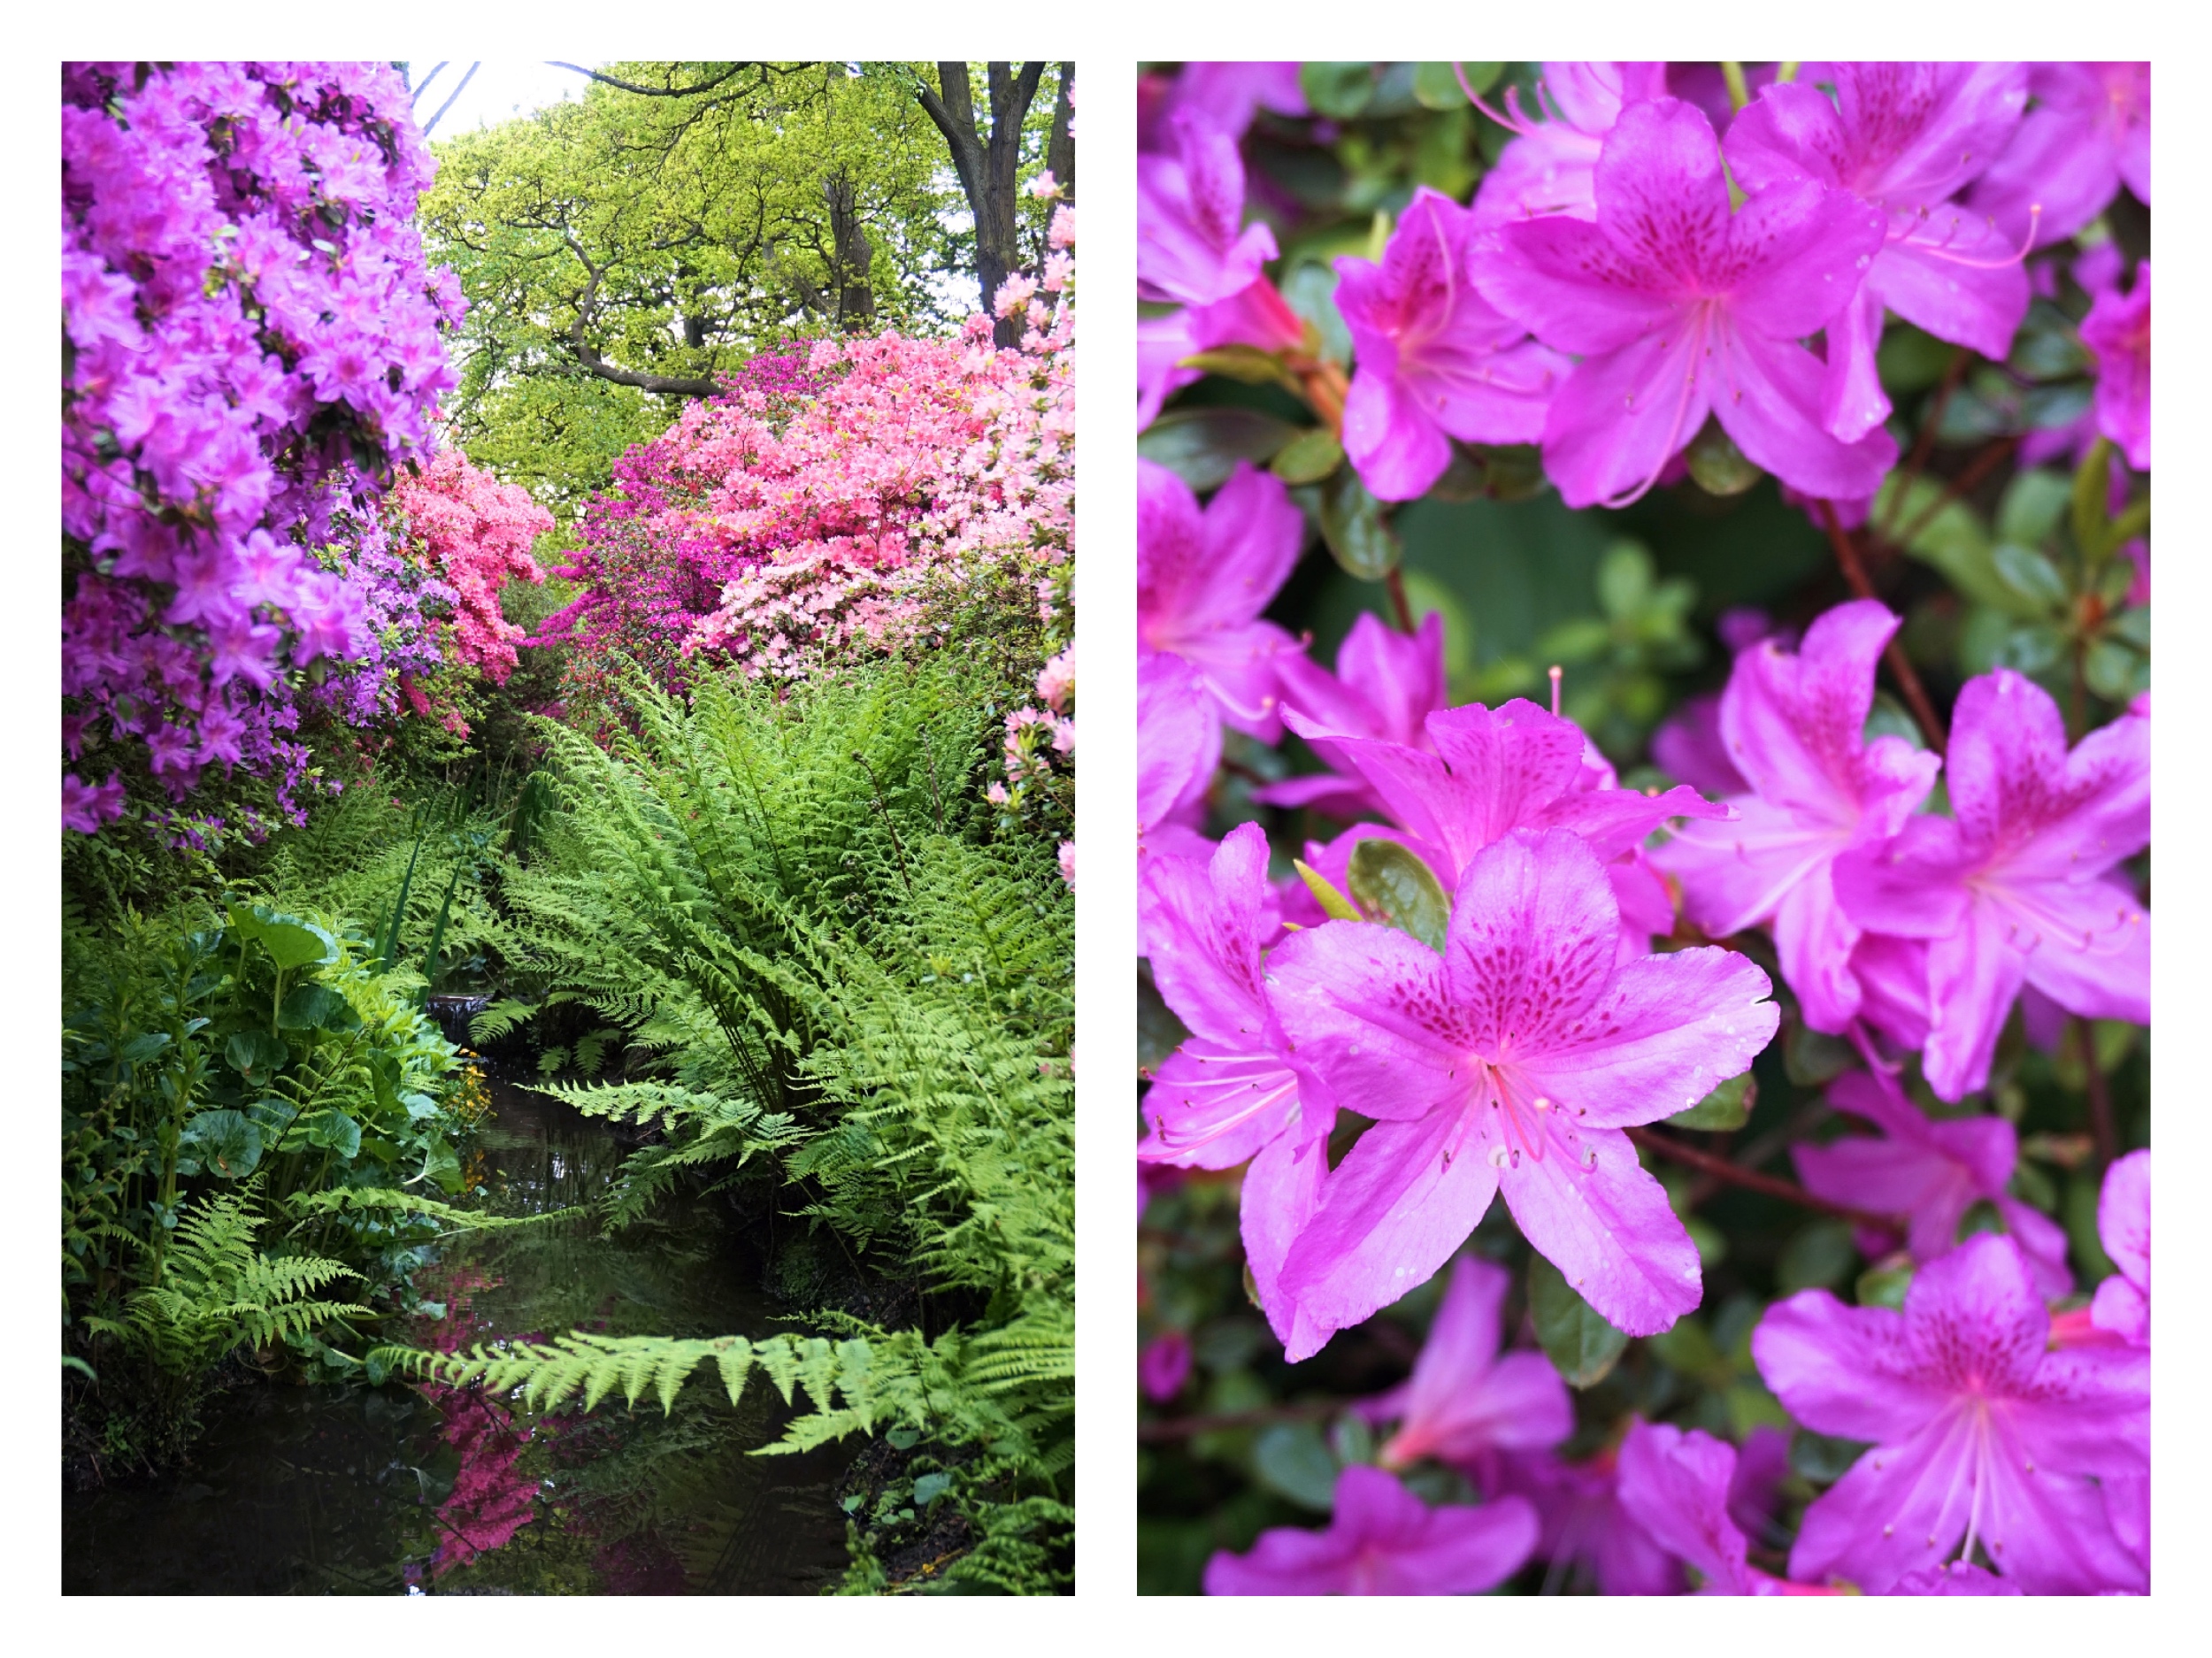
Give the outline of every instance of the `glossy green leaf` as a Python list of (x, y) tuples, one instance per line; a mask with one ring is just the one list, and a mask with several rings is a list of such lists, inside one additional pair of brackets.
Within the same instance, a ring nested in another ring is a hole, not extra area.
[(1340, 469), (1320, 491), (1317, 516), (1325, 541), (1341, 568), (1358, 580), (1379, 582), (1398, 566), (1401, 545), (1381, 504), (1367, 489), (1352, 469)]
[(1331, 1511), (1340, 1469), (1317, 1425), (1312, 1423), (1277, 1424), (1261, 1433), (1254, 1447), (1254, 1473), (1261, 1485), (1294, 1502), (1320, 1514)]
[(361, 1022), (342, 994), (328, 986), (311, 982), (298, 986), (288, 994), (278, 1012), (277, 1023), (280, 1030), (319, 1030), (338, 1034), (360, 1029)]
[(260, 1083), (282, 1068), (290, 1059), (290, 1048), (280, 1038), (265, 1031), (250, 1030), (233, 1033), (226, 1043), (225, 1056), (230, 1066), (249, 1079)]
[(1732, 1132), (1744, 1126), (1756, 1101), (1756, 1084), (1751, 1073), (1747, 1071), (1720, 1084), (1696, 1105), (1665, 1119), (1670, 1126), (1717, 1132)]
[(2067, 584), (2055, 565), (2044, 554), (2015, 543), (2004, 542), (1994, 547), (1992, 560), (2000, 577), (2024, 606), (2047, 614), (2062, 611), (2070, 598)]
[(1375, 65), (1369, 62), (1308, 62), (1302, 65), (1300, 72), (1301, 87), (1314, 113), (1333, 119), (1350, 119), (1364, 111), (1374, 96), (1376, 84)]
[(1450, 913), (1449, 901), (1432, 871), (1419, 857), (1396, 842), (1378, 838), (1361, 841), (1355, 846), (1349, 862), (1348, 882), (1352, 898), (1370, 917), (1404, 932), (1440, 955), (1444, 949)]
[(1177, 366), (1206, 373), (1217, 374), (1248, 385), (1281, 384), (1295, 388), (1295, 383), (1284, 366), (1281, 356), (1243, 344), (1230, 344), (1202, 351), (1180, 360)]
[(1140, 454), (1175, 472), (1195, 491), (1211, 491), (1225, 482), (1240, 460), (1263, 464), (1297, 436), (1300, 428), (1263, 411), (1233, 405), (1172, 410), (1156, 418), (1137, 439)]
[(1550, 1262), (1538, 1255), (1531, 1258), (1527, 1278), (1531, 1317), (1541, 1346), (1562, 1378), (1578, 1391), (1594, 1386), (1609, 1373), (1625, 1348), (1628, 1338), (1590, 1307)]
[(288, 971), (303, 966), (333, 964), (340, 958), (337, 940), (323, 928), (301, 918), (274, 911), (265, 905), (255, 904), (249, 908), (234, 905), (228, 910), (229, 925), (234, 936), (261, 945), (279, 968)]
[(258, 1127), (244, 1114), (233, 1109), (200, 1111), (187, 1123), (178, 1140), (180, 1151), (188, 1148), (203, 1164), (226, 1179), (240, 1179), (251, 1173), (258, 1164), (263, 1153), (263, 1140)]
[(1463, 88), (1459, 79), (1463, 75), (1471, 89), (1479, 96), (1486, 94), (1503, 73), (1502, 62), (1455, 64), (1449, 61), (1419, 62), (1415, 73), (1414, 96), (1424, 107), (1439, 111), (1469, 107), (1466, 89)]
[(1762, 469), (1746, 457), (1715, 418), (1709, 418), (1684, 452), (1688, 469), (1697, 484), (1709, 495), (1724, 498), (1741, 495), (1755, 486), (1763, 475)]
[(1344, 452), (1339, 437), (1325, 426), (1314, 427), (1278, 451), (1271, 464), (1271, 470), (1286, 483), (1295, 486), (1318, 483), (1329, 477), (1343, 463)]
[(307, 1139), (311, 1144), (331, 1150), (342, 1160), (349, 1161), (359, 1153), (361, 1143), (360, 1124), (342, 1111), (333, 1109), (317, 1114), (307, 1122)]

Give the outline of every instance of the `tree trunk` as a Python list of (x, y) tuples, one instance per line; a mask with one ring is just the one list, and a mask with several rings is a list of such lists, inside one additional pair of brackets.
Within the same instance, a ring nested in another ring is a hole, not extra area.
[(829, 212), (835, 265), (831, 283), (838, 326), (848, 332), (865, 332), (872, 324), (874, 314), (870, 275), (872, 250), (858, 217), (855, 185), (849, 177), (841, 171), (824, 179), (824, 192)]
[(1062, 198), (1071, 204), (1075, 198), (1076, 161), (1075, 148), (1071, 129), (1073, 113), (1071, 96), (1076, 67), (1071, 62), (1060, 65), (1059, 84), (1048, 151), (1048, 165), (1062, 191)]
[[(1022, 263), (1017, 207), (1018, 170), (1022, 128), (1046, 65), (1041, 62), (1024, 64), (1017, 74), (1010, 63), (987, 64), (990, 126), (987, 136), (979, 132), (966, 63), (939, 62), (941, 96), (923, 82), (917, 92), (923, 108), (945, 139), (975, 222), (975, 265), (985, 312), (990, 314), (998, 288)], [(1020, 318), (996, 320), (994, 337), (1003, 348), (1017, 345), (1024, 330)]]

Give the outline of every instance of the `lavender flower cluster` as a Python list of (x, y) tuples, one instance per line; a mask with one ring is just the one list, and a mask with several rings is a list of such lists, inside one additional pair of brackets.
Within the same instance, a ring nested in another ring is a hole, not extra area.
[(306, 766), (289, 671), (361, 656), (370, 626), (360, 582), (314, 557), (347, 514), (363, 519), (396, 464), (428, 455), (435, 398), (456, 383), (441, 339), (465, 305), (451, 272), (428, 271), (410, 215), (434, 166), (415, 128), (405, 85), (387, 64), (68, 64), (63, 73), (64, 539), (70, 589), (64, 606), (65, 753), (88, 776), (104, 760), (106, 783), (64, 777), (64, 824), (88, 833), (122, 810), (121, 762), (145, 766), (180, 801), (211, 763), (278, 772), (284, 802)]
[[(2078, 1307), (2063, 1231), (2014, 1193), (2016, 1127), (1981, 1101), (2008, 1018), (2047, 1050), (2092, 1019), (2149, 1024), (2149, 915), (2129, 864), (2149, 846), (2149, 696), (2074, 741), (2052, 695), (2009, 667), (1969, 678), (1935, 748), (1870, 728), (1877, 676), (1901, 619), (1871, 597), (1832, 606), (1797, 636), (1740, 627), (1725, 690), (1685, 708), (1653, 746), (1677, 787), (1632, 789), (1574, 723), (1528, 702), (1450, 706), (1441, 617), (1399, 633), (1363, 614), (1328, 668), (1266, 613), (1301, 557), (1305, 518), (1280, 478), (1241, 463), (1206, 504), (1175, 472), (1139, 461), (1140, 950), (1187, 1039), (1145, 1078), (1141, 1169), (1236, 1170), (1248, 1289), (1294, 1363), (1449, 1268), (1451, 1283), (1410, 1382), (1365, 1409), (1396, 1428), (1375, 1466), (1345, 1468), (1328, 1531), (1276, 1531), (1207, 1569), (1210, 1593), (1481, 1593), (1536, 1558), (1588, 1560), (1605, 1591), (1753, 1593), (2140, 1593), (2148, 1587), (2148, 1151), (2111, 1163), (2099, 1222), (2116, 1274)], [(1835, 65), (1775, 77), (1732, 120), (1668, 65), (1547, 65), (1545, 121), (1507, 107), (1517, 134), (1468, 207), (1421, 190), (1376, 263), (1340, 258), (1336, 298), (1357, 368), (1333, 407), (1313, 333), (1263, 275), (1273, 233), (1244, 220), (1239, 135), (1256, 106), (1304, 112), (1292, 65), (1193, 65), (1143, 112), (1140, 295), (1183, 308), (1141, 321), (1141, 426), (1227, 347), (1275, 355), (1381, 500), (1422, 495), (1451, 464), (1454, 443), (1533, 443), (1568, 506), (1617, 505), (1661, 483), (1710, 415), (1746, 457), (1839, 523), (1860, 518), (1899, 455), (1874, 357), (1886, 313), (2001, 358), (2030, 301), (2025, 252), (2078, 233), (2124, 183), (2147, 202), (2147, 74), (2141, 65)], [(1806, 1513), (1780, 1572), (1749, 1563), (1747, 1538), (1772, 1541), (1776, 1447), (1638, 1420), (1594, 1461), (1562, 1461), (1575, 1413), (1548, 1360), (1497, 1353), (1507, 1274), (1459, 1251), (1499, 1195), (1524, 1239), (1603, 1320), (1632, 1337), (1665, 1333), (1703, 1298), (1700, 1249), (1638, 1145), (1748, 1071), (1782, 1018), (1757, 956), (1776, 963), (1804, 1026), (1847, 1045), (1827, 1103), (1875, 1131), (1795, 1149), (1804, 1192), (1856, 1217), (1870, 1259), (1901, 1246), (1913, 1275), (1901, 1305), (1850, 1306), (1810, 1289), (1769, 1307), (1750, 1341), (1760, 1377), (1800, 1426), (1868, 1447)], [(1326, 768), (1252, 792), (1351, 825), (1278, 869), (1257, 823), (1205, 835), (1227, 730), (1269, 745), (1295, 733)], [(2147, 469), (2147, 267), (2081, 332), (2103, 365), (2094, 422), (2139, 470)], [(1460, 1470), (1486, 1500), (1432, 1508), (1394, 1477), (1424, 1456)], [(2111, 314), (2140, 296), (2140, 339)]]

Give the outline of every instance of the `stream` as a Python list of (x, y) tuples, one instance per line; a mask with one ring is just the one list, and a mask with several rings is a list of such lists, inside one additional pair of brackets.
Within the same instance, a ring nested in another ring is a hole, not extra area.
[[(652, 1399), (538, 1415), (514, 1401), (447, 1387), (244, 1386), (209, 1400), (191, 1466), (165, 1478), (64, 1495), (63, 1588), (73, 1593), (816, 1593), (844, 1567), (846, 1520), (834, 1490), (862, 1439), (772, 1458), (745, 1454), (777, 1438), (791, 1412), (758, 1380), (733, 1409), (707, 1366), (687, 1385), (668, 1417)], [(446, 1316), (417, 1320), (396, 1338), (419, 1347), (465, 1347), (501, 1338), (549, 1337), (575, 1327), (609, 1334), (767, 1335), (789, 1309), (760, 1289), (762, 1263), (715, 1200), (669, 1198), (649, 1221), (605, 1236), (583, 1219), (449, 1239), (415, 1282)], [(626, 1154), (603, 1124), (494, 1078), (492, 1113), (478, 1139), (493, 1209), (507, 1215), (533, 1215), (593, 1201), (607, 1189)]]

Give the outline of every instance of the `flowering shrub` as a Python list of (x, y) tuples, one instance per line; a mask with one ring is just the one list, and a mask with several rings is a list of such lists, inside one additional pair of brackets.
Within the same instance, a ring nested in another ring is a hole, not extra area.
[(1053, 230), (1054, 255), (1040, 280), (1018, 276), (1001, 295), (1001, 311), (1029, 321), (1020, 350), (995, 350), (987, 319), (973, 319), (957, 343), (901, 338), (834, 340), (754, 361), (723, 395), (692, 404), (663, 437), (630, 451), (617, 465), (616, 490), (588, 503), (580, 526), (583, 547), (559, 572), (584, 590), (543, 625), (540, 637), (572, 640), (572, 692), (598, 697), (618, 657), (636, 661), (669, 686), (685, 684), (694, 658), (735, 662), (749, 673), (795, 678), (839, 656), (893, 645), (926, 629), (927, 587), (979, 556), (1014, 556), (1028, 579), (1060, 590), (1073, 543), (1072, 208), (1062, 207)]
[(459, 319), (463, 302), (450, 272), (427, 271), (409, 214), (433, 172), (398, 75), (384, 64), (65, 65), (63, 78), (63, 664), (65, 826), (88, 833), (122, 811), (125, 771), (143, 768), (180, 802), (211, 763), (276, 776), (279, 809), (292, 814), (309, 756), (297, 739), (296, 672), (362, 656), (373, 622), (359, 580), (321, 565), (309, 549), (333, 541), (347, 516), (364, 519), (397, 462), (428, 456), (434, 400), (454, 383), (439, 335)]
[(457, 449), (438, 454), (418, 476), (402, 476), (393, 495), (394, 505), (404, 519), (409, 535), (421, 549), (423, 565), (454, 595), (453, 633), (449, 658), (480, 671), (495, 684), (503, 684), (517, 664), (516, 644), (524, 632), (503, 618), (498, 590), (511, 578), (541, 585), (546, 576), (530, 553), (534, 539), (554, 529), (553, 518), (520, 487), (501, 483), (472, 464)]
[(1139, 735), (1142, 1436), (1141, 1570), (1149, 1586), (1221, 1593), (1480, 1593), (1501, 1584), (1629, 1593), (2084, 1593), (2148, 1589), (2148, 1150), (2149, 909), (2147, 80), (2135, 65), (1195, 65), (1146, 81), (1140, 162)]

